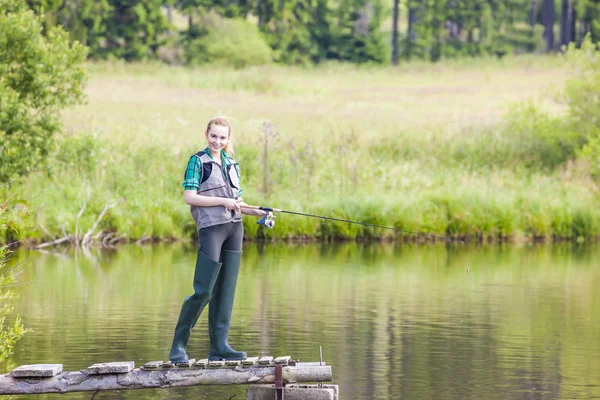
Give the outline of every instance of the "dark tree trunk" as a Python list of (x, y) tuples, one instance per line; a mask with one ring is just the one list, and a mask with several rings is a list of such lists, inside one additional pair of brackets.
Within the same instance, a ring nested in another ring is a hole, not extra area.
[(257, 6), (256, 6), (258, 14), (258, 26), (261, 27), (265, 24), (265, 15), (264, 4), (264, 0), (258, 0), (257, 2)]
[(414, 32), (414, 27), (417, 21), (416, 15), (417, 13), (417, 9), (415, 8), (410, 8), (409, 10), (408, 23), (408, 34), (409, 42), (413, 43), (415, 41), (416, 37), (415, 30)]
[(168, 5), (170, 6), (166, 6), (167, 10), (167, 18), (170, 24), (171, 22), (172, 24), (172, 6)]
[(531, 0), (530, 20), (530, 25), (532, 29), (535, 27), (537, 16), (537, 1), (535, 0)]
[(579, 20), (578, 23), (578, 27), (577, 46), (579, 47), (581, 46), (584, 36), (585, 38), (586, 30), (586, 25), (584, 21), (583, 20)]
[(561, 5), (561, 12), (560, 35), (560, 42), (561, 46), (565, 46), (569, 44), (573, 39), (573, 27), (574, 23), (573, 14), (573, 4), (572, 0), (562, 0)]
[(576, 9), (573, 4), (573, 1), (571, 1), (571, 8), (572, 10), (571, 15), (570, 36), (571, 40), (569, 41), (577, 43), (578, 40), (577, 35), (577, 14)]
[(543, 37), (546, 41), (547, 45), (547, 52), (550, 52), (554, 50), (554, 35), (553, 28), (555, 16), (554, 4), (554, 0), (543, 0), (542, 13), (542, 22), (544, 26), (544, 30)]
[(450, 38), (455, 39), (459, 39), (461, 34), (462, 28), (462, 26), (458, 23), (454, 21), (446, 21), (445, 24), (444, 24)]
[(397, 66), (398, 62), (398, 28), (399, 0), (394, 0), (393, 13), (393, 20), (392, 43), (392, 64)]
[(412, 54), (413, 46), (416, 40), (415, 25), (417, 21), (417, 9), (412, 1), (410, 5), (408, 16), (408, 20), (407, 43), (407, 54), (409, 58)]

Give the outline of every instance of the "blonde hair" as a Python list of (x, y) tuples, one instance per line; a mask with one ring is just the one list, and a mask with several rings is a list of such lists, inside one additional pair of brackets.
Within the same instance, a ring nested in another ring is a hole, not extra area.
[(232, 132), (232, 128), (230, 122), (224, 117), (220, 116), (216, 117), (209, 121), (206, 131), (207, 134), (213, 126), (220, 126), (227, 127), (229, 132), (228, 142), (224, 149), (226, 153), (233, 155), (234, 153), (234, 146)]

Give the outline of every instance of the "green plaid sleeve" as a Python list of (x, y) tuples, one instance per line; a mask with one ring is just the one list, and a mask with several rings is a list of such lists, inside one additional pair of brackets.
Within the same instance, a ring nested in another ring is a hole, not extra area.
[(184, 190), (199, 190), (202, 177), (202, 164), (199, 158), (194, 155), (189, 160), (185, 172), (183, 184)]

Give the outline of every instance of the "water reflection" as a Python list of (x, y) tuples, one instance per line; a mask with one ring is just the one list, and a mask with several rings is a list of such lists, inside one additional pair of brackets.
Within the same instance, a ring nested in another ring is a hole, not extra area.
[[(333, 368), (335, 383), (340, 385), (342, 399), (587, 399), (600, 397), (600, 292), (594, 289), (600, 284), (597, 247), (546, 246), (496, 246), (486, 247), (431, 245), (279, 245), (246, 243), (229, 342), (253, 355), (287, 355), (309, 361), (318, 360), (320, 344), (324, 349), (324, 358)], [(71, 249), (61, 253), (18, 253), (12, 262), (27, 258), (25, 271), (19, 279), (29, 284), (16, 287), (21, 296), (15, 310), (34, 331), (18, 343), (13, 360), (17, 364), (48, 362), (64, 363), (64, 370), (79, 370), (95, 362), (134, 360), (137, 364), (166, 358), (182, 299), (191, 292), (195, 247), (176, 244), (152, 247), (126, 246), (112, 252), (93, 251), (86, 256)], [(244, 387), (202, 387), (194, 388), (102, 393), (95, 398), (121, 399), (213, 399), (244, 398)], [(206, 315), (202, 316), (192, 338), (189, 351), (194, 358), (204, 358), (208, 348)], [(89, 399), (90, 394), (69, 394), (60, 398)], [(60, 395), (17, 397), (21, 399), (54, 399)]]

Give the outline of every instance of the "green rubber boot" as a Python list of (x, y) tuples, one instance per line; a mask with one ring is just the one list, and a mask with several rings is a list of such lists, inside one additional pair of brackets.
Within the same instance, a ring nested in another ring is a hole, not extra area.
[(237, 281), (240, 265), (242, 251), (223, 250), (221, 255), (221, 259), (223, 264), (218, 278), (213, 291), (213, 296), (209, 304), (209, 322), (210, 348), (208, 358), (210, 360), (239, 360), (247, 358), (247, 353), (236, 351), (229, 346), (228, 341), (228, 336)]
[(186, 297), (183, 303), (178, 321), (175, 330), (173, 342), (169, 357), (169, 360), (175, 363), (186, 362), (190, 360), (186, 353), (186, 349), (191, 332), (204, 308), (210, 301), (222, 264), (213, 260), (199, 250), (196, 264), (193, 285), (195, 293), (190, 296)]

